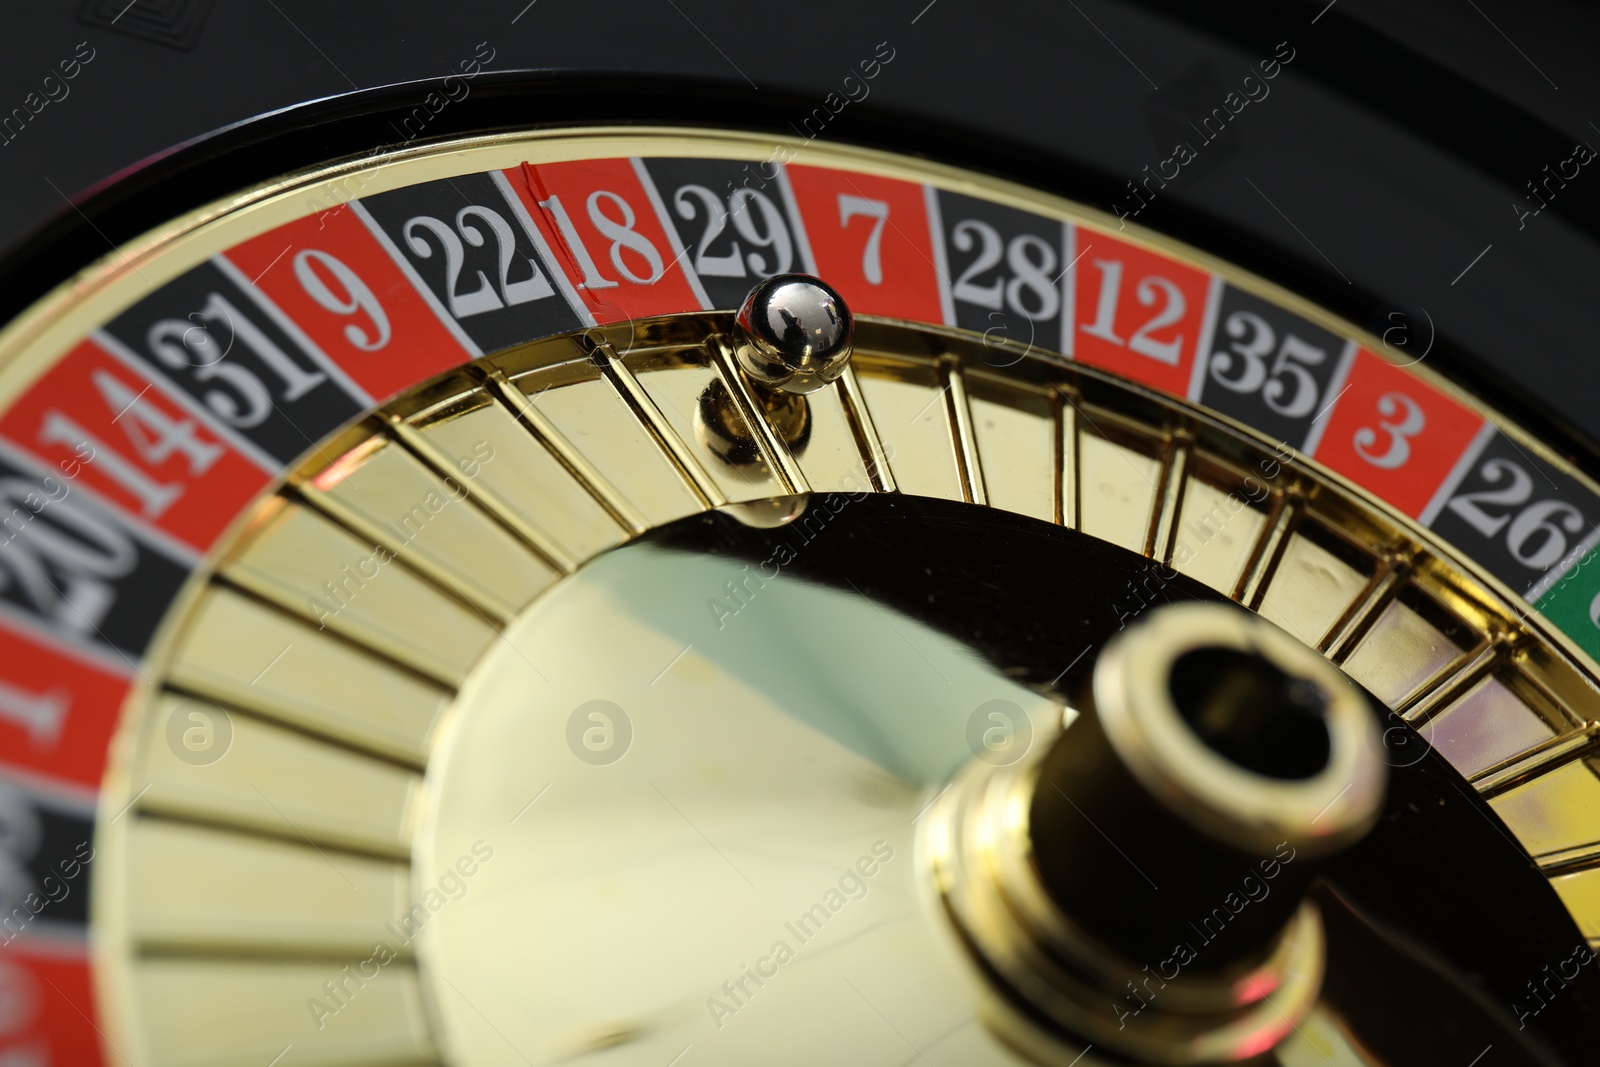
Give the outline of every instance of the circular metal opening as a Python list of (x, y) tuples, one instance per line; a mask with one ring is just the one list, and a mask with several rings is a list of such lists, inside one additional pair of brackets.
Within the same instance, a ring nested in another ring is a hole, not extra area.
[(1268, 778), (1305, 781), (1325, 770), (1331, 756), (1326, 693), (1313, 681), (1287, 673), (1263, 655), (1234, 648), (1216, 646), (1189, 650), (1174, 661), (1167, 681), (1172, 700), (1183, 720), (1210, 749), (1242, 768)]

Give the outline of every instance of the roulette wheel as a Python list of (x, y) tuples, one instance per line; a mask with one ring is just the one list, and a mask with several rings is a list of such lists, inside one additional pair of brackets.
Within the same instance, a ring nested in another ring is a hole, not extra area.
[(1477, 5), (1068, 3), (1065, 7), (810, 4), (766, 12), (717, 3), (346, 5), (89, 2), (18, 17), (0, 114), (7, 193), (0, 227), (0, 1065), (904, 1063), (951, 1064), (1588, 1064), (1600, 1043), (1600, 495), (1592, 282), (1600, 273), (1584, 46), (1592, 14), (1540, 2), (1516, 25)]

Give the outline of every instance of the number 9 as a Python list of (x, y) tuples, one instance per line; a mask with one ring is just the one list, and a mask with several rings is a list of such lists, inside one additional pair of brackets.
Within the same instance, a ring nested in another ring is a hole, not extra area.
[[(324, 309), (339, 315), (353, 315), (359, 311), (365, 312), (371, 322), (372, 334), (355, 323), (346, 324), (343, 335), (351, 345), (364, 351), (375, 351), (386, 346), (391, 337), (390, 323), (382, 307), (369, 287), (348, 266), (328, 253), (308, 248), (296, 254), (293, 261), (294, 274), (305, 292)], [(321, 266), (342, 288), (342, 295), (335, 293), (315, 266)]]
[[(756, 252), (749, 253), (746, 258), (750, 270), (760, 278), (788, 272), (793, 264), (794, 252), (793, 243), (782, 215), (771, 200), (756, 190), (741, 188), (734, 191), (729, 201), (731, 220), (735, 231), (757, 248), (771, 248), (775, 262), (769, 271), (764, 256)], [(761, 217), (761, 227), (756, 226), (755, 214)], [(749, 209), (754, 205), (754, 213)]]

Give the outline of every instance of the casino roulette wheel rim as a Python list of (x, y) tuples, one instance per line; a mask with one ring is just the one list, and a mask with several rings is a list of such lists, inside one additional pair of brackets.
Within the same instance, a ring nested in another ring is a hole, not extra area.
[[(908, 367), (916, 367), (909, 371), (901, 370), (914, 381), (921, 375), (925, 381), (930, 373), (935, 387), (960, 396), (959, 403), (943, 409), (949, 420), (945, 433), (953, 436), (953, 443), (949, 445), (954, 456), (955, 489), (968, 503), (976, 503), (975, 491), (987, 497), (988, 491), (984, 483), (985, 462), (980, 458), (984, 454), (981, 439), (982, 430), (974, 426), (963, 426), (961, 405), (968, 405), (965, 418), (972, 421), (971, 397), (964, 385), (964, 376), (970, 369), (974, 380), (992, 387), (994, 377), (1005, 378), (1015, 348), (1005, 348), (1010, 339), (997, 342), (995, 336), (969, 329), (965, 334), (949, 332), (959, 324), (950, 320), (935, 321), (934, 340), (926, 340), (927, 330), (900, 333), (907, 328), (895, 324), (914, 317), (909, 315), (891, 315), (876, 316), (869, 310), (859, 311), (866, 339), (861, 350), (869, 355), (859, 362), (862, 368), (874, 367), (872, 353), (876, 352), (880, 360), (879, 367), (894, 363), (897, 357)], [(797, 155), (792, 162), (801, 169), (809, 164), (853, 173), (879, 176), (892, 175), (917, 185), (925, 184), (940, 187), (946, 194), (971, 196), (981, 200), (1027, 210), (1055, 220), (1070, 219), (1075, 227), (1074, 232), (1103, 233), (1114, 240), (1124, 232), (1117, 227), (1115, 218), (1089, 209), (1036, 195), (1024, 189), (1009, 186), (993, 179), (917, 161), (909, 161), (863, 150), (817, 145), (808, 146), (811, 156)], [(537, 145), (550, 142), (582, 145), (584, 138), (597, 138), (604, 144), (609, 137), (611, 141), (598, 149), (591, 141), (583, 152), (579, 152), (572, 158), (580, 158), (585, 155), (600, 159), (639, 156), (646, 158), (669, 158), (675, 155), (697, 156), (703, 153), (714, 157), (719, 153), (746, 163), (759, 163), (757, 156), (765, 157), (772, 147), (768, 141), (752, 141), (716, 131), (692, 130), (673, 132), (618, 130), (597, 131), (590, 129), (579, 129), (567, 133), (557, 132), (545, 133), (534, 139), (522, 140), (516, 135), (485, 138), (479, 141), (453, 145), (452, 149), (476, 150), (496, 159), (493, 164), (474, 168), (474, 172), (499, 168), (515, 171), (528, 155), (538, 155)], [(1352, 503), (1346, 504), (1352, 511), (1365, 510), (1380, 516), (1396, 530), (1433, 550), (1436, 556), (1449, 560), (1441, 570), (1429, 574), (1430, 578), (1439, 577), (1447, 583), (1462, 579), (1463, 575), (1454, 571), (1465, 572), (1465, 580), (1479, 591), (1479, 600), (1505, 605), (1517, 604), (1517, 596), (1526, 590), (1509, 584), (1497, 573), (1472, 564), (1470, 558), (1459, 552), (1439, 547), (1438, 538), (1429, 534), (1414, 521), (1397, 511), (1396, 507), (1384, 504), (1382, 495), (1340, 472), (1332, 472), (1308, 466), (1307, 470), (1315, 470), (1314, 481), (1320, 486), (1325, 485), (1333, 487), (1321, 490), (1324, 498), (1339, 498)], [(1382, 340), (1344, 323), (1287, 293), (1248, 277), (1225, 263), (1164, 239), (1157, 234), (1136, 230), (1130, 244), (1197, 269), (1209, 277), (1225, 278), (1239, 290), (1257, 295), (1266, 294), (1269, 303), (1280, 309), (1285, 309), (1302, 321), (1318, 325), (1342, 338), (1364, 347), (1369, 355), (1391, 365), (1411, 362), (1403, 354), (1385, 350)], [(619, 352), (617, 362), (623, 369), (618, 371), (613, 364), (610, 379), (603, 370), (592, 381), (608, 381), (608, 387), (628, 395), (627, 377), (633, 376), (636, 382), (648, 372), (644, 364), (634, 367), (628, 367), (628, 354), (640, 345), (634, 344), (642, 337), (647, 339), (662, 338), (675, 339), (666, 343), (682, 343), (683, 332), (697, 330), (707, 334), (732, 336), (732, 327), (728, 322), (713, 316), (710, 322), (694, 318), (694, 312), (687, 312), (689, 319), (682, 323), (655, 315), (629, 316), (630, 325), (626, 331), (620, 332), (603, 327), (596, 332), (592, 329), (565, 332), (576, 336), (568, 339), (568, 344), (607, 343)], [(1569, 671), (1571, 676), (1563, 675), (1563, 681), (1552, 685), (1546, 680), (1532, 687), (1534, 701), (1544, 700), (1551, 707), (1561, 702), (1549, 698), (1551, 688), (1560, 693), (1574, 692), (1580, 683), (1571, 680), (1585, 678), (1593, 668), (1593, 663), (1584, 647), (1578, 643), (1582, 636), (1570, 636), (1555, 626), (1547, 624), (1535, 613), (1530, 613), (1526, 624), (1539, 633), (1539, 653), (1529, 656), (1523, 647), (1508, 643), (1515, 648), (1510, 657), (1520, 667), (1530, 663), (1535, 674), (1553, 664), (1556, 671)], [(1509, 790), (1526, 783), (1531, 771), (1548, 768), (1582, 766), (1576, 762), (1587, 750), (1583, 747), (1587, 742), (1586, 725), (1580, 717), (1560, 720), (1567, 723), (1567, 730), (1551, 732), (1552, 745), (1541, 743), (1531, 746), (1526, 759), (1510, 758), (1525, 755), (1521, 752), (1503, 754), (1505, 759), (1491, 761), (1489, 766), (1478, 768), (1478, 772), (1491, 771), (1495, 787)], [(1174, 408), (1171, 398), (1161, 398), (1146, 385), (1140, 385), (1136, 379), (1130, 384), (1126, 381), (1117, 381), (1118, 374), (1114, 370), (1110, 372), (1111, 384), (1102, 383), (1101, 376), (1091, 371), (1072, 371), (1090, 385), (1083, 387), (1091, 391), (1097, 388), (1105, 389), (1104, 396), (1118, 395), (1118, 399), (1106, 403), (1107, 409), (1125, 414), (1128, 409), (1147, 411), (1159, 409), (1165, 414)], [(1531, 463), (1534, 457), (1563, 479), (1563, 485), (1575, 485), (1585, 492), (1593, 492), (1592, 484), (1570, 465), (1540, 445), (1536, 437), (1521, 432), (1511, 424), (1490, 412), (1483, 412), (1482, 425), (1489, 426), (1519, 447), (1525, 449)], [(681, 451), (668, 448), (670, 462), (681, 471), (688, 471), (697, 463), (707, 483), (693, 487), (704, 497), (703, 504), (711, 504), (716, 498), (711, 490), (715, 490), (719, 461), (713, 453), (693, 453), (705, 445), (689, 441), (693, 436), (692, 421), (680, 423), (671, 432), (676, 434), (681, 447), (691, 454), (688, 462)], [(232, 559), (242, 544), (259, 535), (259, 527), (263, 522), (258, 511), (255, 518), (241, 518), (229, 533), (220, 534), (216, 546), (195, 573), (206, 573), (226, 559)], [(1154, 459), (1163, 479), (1170, 479), (1173, 468), (1173, 457), (1180, 452), (1171, 450), (1175, 441), (1181, 444), (1190, 424), (1180, 421), (1176, 423), (1163, 422), (1159, 447), (1151, 447), (1149, 437), (1139, 446), (1132, 449), (1130, 454), (1138, 455), (1140, 446), (1149, 454), (1144, 458)], [(128, 825), (132, 825), (140, 811), (135, 796), (141, 786), (126, 778), (122, 784), (109, 789), (102, 796), (101, 819), (118, 818), (119, 824), (125, 819)], [(198, 579), (190, 579), (189, 584), (164, 624), (163, 649), (155, 653), (155, 662), (174, 655), (171, 650), (180, 641), (177, 635), (183, 626), (181, 620), (187, 605), (191, 607), (201, 595), (201, 584)], [(1348, 618), (1337, 618), (1339, 634), (1323, 634), (1324, 639), (1331, 637), (1329, 652), (1342, 643), (1353, 652), (1365, 634), (1365, 627), (1377, 623), (1378, 610), (1351, 613)], [(1130, 551), (1154, 554), (1159, 562), (1172, 563), (1171, 557), (1160, 559), (1161, 547), (1157, 544), (1165, 538), (1175, 550), (1180, 534), (1176, 516), (1171, 516), (1164, 527), (1156, 521), (1140, 532), (1138, 545), (1128, 545)], [(1359, 591), (1370, 609), (1385, 609), (1397, 599), (1398, 581), (1379, 578), (1379, 571), (1375, 568), (1372, 573), (1360, 575)], [(1474, 645), (1461, 651), (1466, 654), (1456, 666), (1478, 672), (1470, 676), (1474, 686), (1495, 669), (1499, 669), (1510, 661), (1499, 658), (1499, 645), (1493, 660), (1482, 658), (1483, 650)], [(1227, 435), (1261, 444), (1259, 435), (1252, 436), (1248, 429), (1241, 430), (1241, 426), (1248, 427), (1248, 421), (1230, 415), (1224, 411), (1199, 414), (1200, 424), (1221, 426)], [(510, 364), (497, 360), (494, 352), (483, 346), (485, 367), (499, 366), (506, 380), (515, 382), (532, 370), (541, 368), (538, 359), (525, 365)], [(1461, 394), (1432, 374), (1430, 368), (1423, 366), (1404, 368), (1412, 377), (1446, 398), (1459, 398)], [(505, 391), (492, 376), (486, 379), (472, 378), (472, 390), (480, 392), (485, 388), (495, 393), (496, 412), (518, 403), (514, 395)], [(363, 529), (361, 517), (347, 512), (335, 514), (336, 504), (324, 504), (324, 510), (318, 513), (323, 518), (331, 517), (344, 528), (370, 533), (370, 525)], [(661, 233), (669, 239), (676, 237), (685, 246), (690, 243), (682, 234), (669, 234), (667, 227), (680, 227), (685, 220), (672, 218), (671, 208), (656, 208), (656, 221), (662, 228)], [(1067, 510), (1065, 482), (1057, 478), (1053, 499), (1050, 505), (1051, 514), (1040, 518), (1055, 519), (1055, 510), (1059, 505), (1064, 517)], [(151, 749), (147, 741), (129, 740), (119, 757), (126, 760), (139, 758), (139, 754), (160, 749)], [(801, 488), (795, 482), (793, 470), (783, 470), (779, 460), (780, 473), (773, 476), (776, 488), (791, 490)], [(923, 349), (944, 347), (957, 355), (954, 363), (936, 358), (927, 361), (918, 350), (919, 346)], [(726, 363), (715, 363), (716, 356), (706, 356), (726, 385), (737, 383), (737, 372), (730, 369)], [(314, 470), (298, 461), (292, 465), (296, 468), (297, 485), (313, 482), (322, 469)], [(115, 899), (110, 895), (118, 892), (118, 884), (110, 877), (104, 877), (96, 883), (95, 892), (105, 899)], [(1566, 865), (1559, 871), (1581, 874), (1585, 857), (1568, 855), (1559, 858)], [(8, 362), (8, 371), (28, 378), (43, 368), (42, 364), (30, 371), (25, 362)], [(581, 273), (583, 265), (562, 264), (554, 259), (540, 259), (547, 271), (575, 269)], [(429, 579), (428, 562), (413, 559), (406, 565), (429, 580), (437, 580), (437, 573)], [(424, 158), (443, 151), (439, 146), (429, 145), (412, 150), (411, 155)], [(189, 228), (189, 222), (180, 222), (162, 236), (164, 240)], [(942, 234), (930, 234), (929, 241), (946, 240), (954, 247), (953, 233), (947, 231)], [(1072, 246), (1056, 245), (1060, 263), (1065, 264), (1071, 258), (1066, 254)], [(657, 443), (669, 440), (666, 427), (655, 426)], [(259, 599), (271, 599), (272, 595), (258, 587), (247, 592)], [(493, 154), (501, 148), (515, 145), (515, 149), (501, 161)], [(1356, 363), (1358, 350), (1353, 344), (1346, 358), (1347, 367)], [(1197, 449), (1184, 453), (1186, 463), (1195, 461), (1202, 453)], [(657, 402), (656, 409), (663, 419), (670, 423), (666, 410), (667, 406)], [(1196, 418), (1196, 413), (1178, 404), (1184, 419)], [(74, 326), (68, 319), (55, 318), (55, 323), (65, 325), (69, 333)], [(386, 189), (376, 183), (368, 192), (375, 197)], [(1073, 323), (1074, 327), (1093, 326), (1093, 321), (1080, 319)], [(503, 527), (516, 526), (514, 521), (508, 523), (504, 515), (495, 520)], [(635, 403), (633, 410), (649, 415), (648, 406)], [(1256, 463), (1271, 462), (1271, 452), (1254, 459)], [(1117, 447), (1115, 432), (1104, 436), (1113, 448)], [(383, 400), (386, 395), (367, 389), (373, 400)], [(26, 315), (19, 323), (25, 330), (34, 319)], [(1029, 351), (1017, 359), (1035, 360), (1036, 352)], [(895, 461), (890, 457), (885, 464), (892, 477)], [(425, 454), (424, 450), (414, 448), (408, 453), (418, 458)], [(104, 320), (104, 316), (90, 315), (77, 325), (87, 326), (90, 317)], [(1393, 420), (1395, 411), (1404, 416), (1405, 408), (1394, 408), (1388, 417)], [(1153, 512), (1146, 508), (1145, 514), (1162, 515), (1165, 509), (1158, 508)], [(570, 348), (564, 358), (568, 363), (576, 358)], [(409, 389), (413, 403), (423, 393)], [(428, 384), (419, 380), (415, 385), (417, 390), (425, 390)], [(1468, 674), (1453, 675), (1458, 683), (1464, 682)], [(1286, 454), (1280, 453), (1278, 463), (1290, 462)], [(1559, 574), (1549, 588), (1561, 587)], [(121, 269), (119, 265), (111, 265), (107, 273), (114, 273)], [(911, 344), (905, 339), (912, 336), (919, 338), (918, 344)], [(1371, 537), (1371, 528), (1362, 528), (1362, 536)], [(114, 1002), (117, 995), (114, 991), (106, 998), (108, 1003)], [(1415, 559), (1407, 558), (1403, 561), (1408, 568), (1415, 563)], [(1524, 685), (1525, 680), (1519, 675), (1514, 687)], [(317, 180), (326, 181), (331, 175), (319, 174)], [(297, 188), (304, 188), (297, 179), (290, 179)], [(1210, 282), (1216, 289), (1221, 289), (1223, 282)], [(1047, 346), (1040, 345), (1038, 355), (1048, 351)], [(874, 380), (866, 371), (859, 371), (859, 375)], [(1264, 560), (1272, 554), (1263, 550), (1260, 554)], [(1507, 618), (1515, 619), (1515, 612), (1505, 612)], [(406, 401), (401, 399), (398, 410), (404, 410)], [(1471, 687), (1461, 683), (1455, 692)], [(551, 156), (546, 162), (555, 163), (560, 160)], [(1100, 438), (1098, 431), (1091, 431), (1091, 437)], [(1085, 359), (1080, 355), (1080, 362), (1088, 363), (1092, 356)], [(805, 225), (814, 226), (815, 222), (808, 218)], [(547, 353), (545, 359), (560, 362)], [(1571, 715), (1566, 710), (1552, 715)], [(245, 718), (251, 714), (250, 709), (244, 708)], [(218, 224), (217, 230), (225, 230), (225, 224)], [(566, 149), (560, 149), (555, 156), (563, 155)], [(1102, 271), (1099, 280), (1104, 284), (1105, 276)], [(304, 614), (303, 606), (293, 610)], [(1072, 404), (1068, 402), (1062, 410), (1070, 409)], [(132, 739), (134, 727), (127, 728)], [(829, 272), (818, 271), (826, 279)], [(687, 480), (692, 483), (695, 479), (692, 473)], [(1098, 412), (1099, 408), (1091, 406), (1090, 411)], [(592, 354), (583, 353), (583, 358), (588, 359)], [(270, 490), (276, 480), (262, 491)], [(1154, 536), (1156, 543), (1146, 544)], [(1068, 451), (1062, 450), (1059, 454), (1064, 457)], [(773, 457), (777, 459), (777, 450), (773, 449)], [(949, 388), (952, 381), (957, 383), (954, 388)], [(780, 443), (783, 437), (779, 434), (776, 439)], [(148, 699), (150, 694), (135, 699)], [(722, 495), (731, 499), (724, 489)], [(1233, 593), (1235, 589), (1231, 588), (1224, 592)], [(1176, 433), (1172, 432), (1174, 427), (1180, 427)], [(115, 903), (106, 906), (116, 909)], [(385, 162), (399, 162), (399, 158)], [(871, 401), (863, 401), (870, 408)], [(767, 441), (770, 449), (774, 442)], [(1576, 563), (1576, 559), (1563, 561)], [(1505, 766), (1493, 766), (1502, 762)], [(903, 464), (909, 461), (902, 457)], [(235, 243), (230, 240), (227, 247)], [(233, 232), (243, 234), (243, 230)]]

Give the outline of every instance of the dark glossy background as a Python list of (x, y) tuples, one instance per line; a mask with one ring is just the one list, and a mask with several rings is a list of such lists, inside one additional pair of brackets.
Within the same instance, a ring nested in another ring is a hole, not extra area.
[[(458, 0), (449, 4), (244, 0), (216, 4), (185, 50), (124, 33), (196, 6), (173, 0), (138, 0), (112, 29), (82, 21), (83, 10), (108, 23), (122, 5), (91, 0), (0, 15), (0, 118), (85, 40), (97, 51), (61, 101), (48, 104), (0, 153), (0, 245), (25, 251), (0, 272), (0, 314), (169, 211), (316, 157), (360, 153), (397, 135), (392, 115), (327, 127), (324, 137), (288, 138), (280, 151), (236, 151), (259, 135), (234, 133), (225, 153), (183, 152), (145, 172), (161, 193), (130, 192), (69, 207), (68, 200), (178, 144), (279, 108), (449, 73), (486, 41), (503, 82), (480, 77), (467, 100), (444, 109), (428, 135), (477, 126), (626, 118), (713, 122), (783, 129), (813, 108), (885, 40), (895, 52), (863, 101), (845, 107), (825, 136), (906, 148), (1015, 177), (1109, 209), (1126, 181), (1169, 154), (1173, 111), (1223, 94), (1286, 41), (1295, 60), (1137, 220), (1226, 256), (1364, 324), (1391, 326), (1388, 311), (1407, 307), (1415, 352), (1436, 332), (1427, 361), (1483, 390), (1600, 473), (1588, 442), (1600, 438), (1600, 165), (1587, 167), (1519, 230), (1520, 191), (1585, 139), (1600, 148), (1600, 10), (1567, 0), (1357, 0), (1239, 3), (971, 0), (754, 4), (732, 0)], [(546, 71), (530, 94), (511, 88), (514, 70)], [(312, 111), (261, 128), (315, 128)], [(30, 246), (18, 243), (55, 217), (57, 226)], [(554, 70), (600, 77), (553, 78)]]

